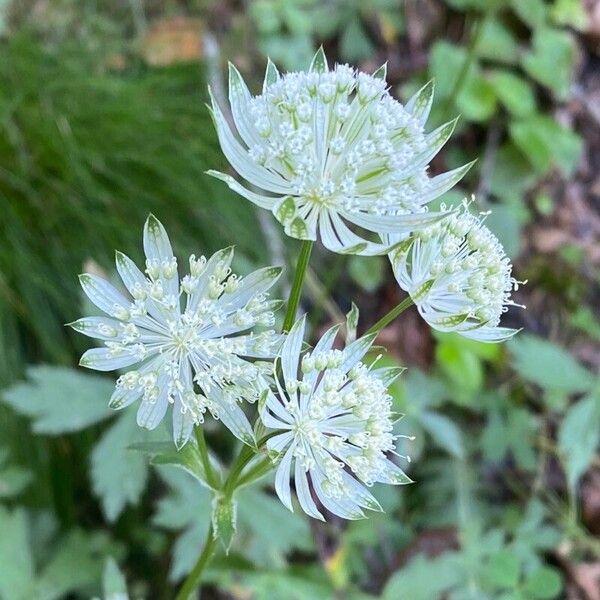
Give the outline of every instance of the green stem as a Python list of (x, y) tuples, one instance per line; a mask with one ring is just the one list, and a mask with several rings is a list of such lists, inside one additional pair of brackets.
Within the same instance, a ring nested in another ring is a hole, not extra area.
[(238, 481), (236, 487), (240, 488), (260, 478), (270, 471), (273, 467), (272, 460), (266, 457), (259, 461), (244, 474)]
[(215, 552), (216, 544), (212, 523), (209, 528), (205, 545), (199, 557), (192, 570), (186, 579), (175, 600), (189, 600), (191, 595), (200, 583), (203, 572), (205, 568)]
[(295, 274), (289, 298), (286, 312), (282, 329), (285, 332), (289, 331), (294, 323), (300, 299), (304, 278), (309, 262), (312, 249), (314, 242), (310, 240), (303, 240), (299, 256), (297, 261)]
[(400, 303), (372, 326), (366, 333), (366, 335), (378, 333), (409, 307), (413, 305), (413, 299), (409, 296)]
[(198, 447), (201, 457), (203, 467), (206, 475), (207, 481), (210, 487), (216, 490), (219, 486), (219, 481), (211, 465), (206, 442), (202, 426), (197, 426), (195, 429), (195, 434)]

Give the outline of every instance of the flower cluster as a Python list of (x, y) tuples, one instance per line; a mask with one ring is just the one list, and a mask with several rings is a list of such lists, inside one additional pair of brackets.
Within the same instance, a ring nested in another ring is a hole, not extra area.
[(391, 368), (370, 369), (360, 361), (372, 346), (375, 335), (367, 336), (357, 340), (341, 351), (332, 348), (339, 326), (327, 331), (311, 352), (300, 355), (306, 327), (304, 316), (293, 327), (283, 345), (280, 356), (282, 380), (277, 379), (277, 395), (268, 389), (261, 400), (260, 415), (265, 426), (276, 434), (266, 444), (279, 460), (275, 481), (276, 492), (285, 506), (292, 510), (290, 480), (294, 480), (297, 497), (304, 512), (315, 518), (323, 518), (310, 492), (311, 485), (319, 502), (332, 513), (348, 519), (364, 518), (362, 508), (381, 510), (378, 502), (366, 488), (374, 483), (405, 484), (412, 480), (386, 455), (394, 451), (396, 437), (393, 432), (392, 403), (386, 388), (402, 370)]
[(109, 317), (85, 317), (71, 324), (77, 331), (104, 342), (104, 347), (88, 350), (81, 358), (81, 366), (101, 371), (128, 369), (117, 380), (115, 391), (109, 403), (112, 408), (122, 408), (141, 399), (137, 414), (138, 425), (150, 429), (155, 428), (164, 417), (169, 404), (173, 404), (173, 436), (178, 448), (187, 442), (195, 424), (202, 423), (206, 412), (221, 420), (235, 435), (247, 443), (255, 441), (252, 428), (238, 402), (244, 400), (255, 401), (268, 383), (271, 368), (263, 361), (273, 359), (278, 353), (282, 336), (269, 329), (256, 334), (251, 330), (256, 326), (271, 327), (275, 324), (273, 310), (281, 303), (268, 299), (267, 291), (279, 277), (281, 269), (276, 267), (262, 268), (241, 279), (231, 272), (232, 248), (221, 250), (208, 259), (192, 255), (189, 260), (190, 273), (179, 280), (177, 264), (165, 228), (151, 215), (144, 226), (145, 274), (123, 253), (116, 254), (116, 267), (130, 297), (124, 295), (100, 277), (89, 273), (80, 276), (81, 284), (89, 299)]
[(501, 316), (513, 302), (510, 293), (517, 288), (518, 283), (511, 274), (512, 266), (499, 241), (484, 224), (481, 219), (468, 212), (466, 208), (431, 227), (416, 233), (390, 255), (393, 270), (400, 287), (409, 294), (422, 316), (432, 328), (442, 331), (455, 331), (466, 337), (485, 342), (497, 342), (505, 340), (515, 334), (517, 330), (498, 326)]
[[(235, 171), (250, 184), (261, 190), (259, 194), (246, 188), (230, 176), (214, 171), (208, 172), (223, 180), (235, 191), (259, 206), (271, 210), (291, 237), (314, 240), (319, 236), (326, 247), (335, 252), (372, 255), (385, 253), (391, 249), (376, 236), (393, 235), (403, 237), (440, 219), (444, 213), (427, 213), (427, 205), (461, 179), (471, 165), (431, 178), (427, 175), (428, 164), (453, 132), (454, 121), (430, 133), (425, 132), (424, 127), (432, 102), (433, 86), (429, 83), (404, 106), (392, 97), (386, 89), (385, 66), (372, 75), (357, 72), (347, 65), (337, 65), (330, 72), (322, 49), (316, 55), (309, 71), (280, 75), (272, 63), (268, 63), (262, 95), (253, 97), (235, 67), (229, 66), (229, 98), (232, 116), (240, 139), (236, 138), (212, 94), (212, 111), (222, 150)], [(356, 228), (371, 234), (374, 240), (356, 233)]]

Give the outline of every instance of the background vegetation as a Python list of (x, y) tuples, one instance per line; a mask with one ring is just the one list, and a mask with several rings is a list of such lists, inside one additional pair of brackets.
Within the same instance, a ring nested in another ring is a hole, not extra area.
[[(248, 204), (202, 174), (208, 168), (225, 168), (204, 106), (207, 80), (218, 87), (226, 58), (235, 62), (253, 84), (259, 83), (266, 53), (286, 69), (304, 68), (315, 48), (323, 43), (329, 57), (372, 70), (387, 60), (392, 89), (401, 99), (432, 77), (437, 91), (431, 126), (460, 113), (458, 132), (432, 166), (439, 171), (480, 158), (453, 198), (475, 193), (479, 208), (494, 211), (488, 220), (513, 257), (518, 277), (529, 281), (517, 296), (529, 309), (511, 311), (506, 323), (525, 330), (507, 346), (488, 346), (432, 332), (411, 312), (381, 334), (387, 362), (410, 367), (393, 391), (405, 432), (418, 436), (409, 446), (415, 486), (375, 490), (387, 511), (366, 521), (316, 523), (288, 512), (272, 495), (268, 481), (240, 495), (239, 534), (229, 558), (214, 561), (203, 597), (247, 599), (380, 598), (384, 600), (600, 599), (600, 310), (600, 6), (593, 0), (253, 0), (128, 0), (0, 0), (0, 597), (4, 600), (106, 597), (115, 600), (127, 587), (130, 598), (168, 599), (196, 557), (208, 525), (208, 496), (187, 472), (149, 463), (148, 457), (127, 447), (134, 441), (169, 439), (166, 431), (140, 432), (131, 410), (116, 414), (105, 408), (113, 382), (74, 367), (86, 343), (63, 326), (86, 312), (75, 275), (86, 268), (112, 276), (113, 248), (141, 257), (141, 226), (151, 210), (165, 223), (179, 254), (209, 252), (235, 242), (240, 269), (292, 260), (298, 247)], [(385, 259), (344, 258), (317, 251), (304, 306), (312, 310), (314, 335), (349, 309), (349, 298), (357, 297), (364, 329), (401, 299)], [(234, 450), (230, 437), (208, 423), (208, 438), (226, 463)]]

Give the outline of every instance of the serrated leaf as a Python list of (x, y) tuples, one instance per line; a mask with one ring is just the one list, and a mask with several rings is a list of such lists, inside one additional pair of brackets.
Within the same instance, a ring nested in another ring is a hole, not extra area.
[(215, 539), (219, 539), (226, 553), (228, 553), (235, 535), (237, 527), (237, 502), (230, 497), (222, 495), (218, 495), (213, 499), (212, 516), (212, 522)]
[(206, 487), (211, 488), (207, 481), (207, 477), (201, 459), (200, 455), (196, 447), (191, 444), (187, 444), (180, 451), (174, 450), (169, 452), (158, 454), (151, 459), (152, 465), (170, 465), (182, 469), (194, 477), (200, 483)]
[(94, 493), (100, 500), (103, 512), (108, 521), (114, 522), (128, 504), (132, 505), (137, 503), (146, 486), (148, 477), (148, 467), (146, 458), (142, 455), (129, 449), (132, 442), (155, 438), (160, 435), (165, 435), (155, 431), (151, 432), (137, 427), (135, 411), (127, 411), (119, 416), (111, 426), (103, 434), (91, 453), (91, 459), (90, 476)]
[(28, 368), (27, 373), (28, 381), (19, 383), (4, 391), (2, 395), (5, 402), (11, 406), (15, 411), (32, 419), (33, 432), (54, 435), (82, 430), (111, 416), (113, 412), (108, 408), (108, 402), (114, 389), (114, 382), (101, 376), (85, 374), (69, 368), (42, 365)]
[(536, 384), (545, 389), (562, 391), (567, 393), (582, 392), (589, 390), (593, 384), (594, 379), (590, 372), (579, 364), (571, 355), (558, 345), (531, 334), (522, 334), (509, 342), (509, 349), (512, 355), (512, 365), (524, 379)]

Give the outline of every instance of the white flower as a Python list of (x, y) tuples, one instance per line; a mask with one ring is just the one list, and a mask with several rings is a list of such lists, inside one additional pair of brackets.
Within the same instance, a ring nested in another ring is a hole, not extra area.
[(363, 337), (350, 344), (342, 351), (332, 349), (339, 326), (334, 327), (325, 333), (312, 352), (301, 355), (305, 324), (304, 316), (293, 327), (283, 345), (281, 356), (282, 383), (277, 379), (278, 396), (268, 389), (260, 400), (260, 415), (265, 426), (277, 433), (267, 441), (267, 448), (281, 459), (275, 476), (275, 489), (283, 504), (292, 511), (290, 477), (294, 480), (297, 497), (304, 512), (313, 517), (323, 519), (311, 495), (310, 485), (321, 504), (332, 513), (348, 519), (364, 518), (363, 508), (381, 510), (380, 505), (366, 488), (376, 482), (402, 484), (411, 482), (407, 475), (385, 455), (394, 452), (396, 437), (393, 432), (392, 405), (387, 388), (402, 370), (393, 368), (370, 369), (360, 361), (374, 342), (374, 335)]
[(117, 270), (131, 297), (126, 297), (106, 281), (92, 274), (80, 275), (81, 285), (91, 301), (110, 317), (86, 317), (73, 323), (72, 327), (81, 333), (104, 341), (104, 347), (88, 350), (81, 358), (81, 365), (95, 370), (106, 371), (134, 368), (125, 372), (117, 379), (115, 391), (109, 404), (112, 408), (122, 408), (140, 399), (136, 422), (141, 426), (153, 430), (164, 417), (169, 404), (173, 404), (173, 437), (178, 447), (183, 446), (189, 438), (195, 424), (202, 423), (206, 412), (221, 420), (237, 437), (248, 443), (254, 443), (253, 430), (238, 403), (242, 400), (255, 401), (268, 383), (272, 366), (251, 359), (272, 359), (277, 353), (283, 338), (271, 330), (256, 334), (248, 331), (257, 325), (272, 326), (274, 321), (273, 310), (279, 302), (268, 300), (266, 292), (280, 276), (281, 268), (275, 267), (262, 268), (241, 279), (231, 273), (230, 264), (233, 257), (233, 247), (221, 250), (208, 259), (192, 255), (189, 260), (190, 272), (179, 282), (177, 264), (165, 228), (151, 215), (144, 226), (145, 274), (124, 254), (116, 253)]
[(229, 66), (229, 98), (232, 115), (240, 140), (233, 134), (212, 94), (212, 111), (221, 147), (230, 164), (241, 177), (261, 191), (253, 192), (228, 175), (214, 171), (208, 173), (223, 180), (235, 191), (259, 206), (271, 210), (291, 237), (314, 240), (319, 236), (326, 247), (335, 252), (359, 254), (381, 254), (391, 249), (377, 237), (392, 234), (404, 236), (441, 218), (441, 213), (427, 213), (427, 204), (453, 186), (467, 172), (469, 165), (430, 179), (427, 174), (428, 164), (453, 132), (455, 120), (426, 135), (424, 127), (432, 102), (433, 84), (426, 85), (404, 106), (394, 99), (386, 89), (385, 66), (372, 75), (357, 72), (347, 65), (338, 65), (330, 72), (322, 49), (315, 55), (309, 71), (280, 75), (272, 62), (268, 62), (262, 94), (253, 97), (236, 68)]
[(501, 342), (514, 335), (518, 330), (498, 326), (501, 316), (513, 302), (510, 298), (512, 290), (517, 289), (518, 282), (511, 276), (512, 266), (500, 242), (483, 223), (481, 219), (471, 214), (466, 210), (453, 214), (443, 221), (425, 230), (419, 232), (390, 254), (394, 274), (401, 288), (409, 294), (422, 316), (432, 328), (445, 332), (453, 331), (469, 338), (485, 342)]

